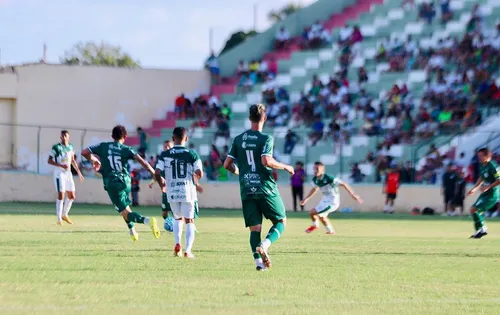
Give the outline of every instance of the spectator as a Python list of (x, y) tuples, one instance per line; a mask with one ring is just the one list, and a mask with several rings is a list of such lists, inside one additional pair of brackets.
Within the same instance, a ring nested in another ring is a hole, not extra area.
[(221, 108), (221, 113), (227, 121), (231, 120), (232, 115), (232, 111), (231, 108), (229, 108), (227, 103), (224, 103), (222, 109)]
[(289, 45), (290, 35), (287, 29), (283, 26), (277, 31), (275, 39), (275, 49), (278, 50), (287, 49), (287, 48)]
[(407, 161), (404, 166), (400, 169), (400, 178), (402, 183), (413, 183), (415, 180), (415, 169), (411, 166), (411, 162), (409, 161)]
[(249, 74), (249, 67), (247, 63), (243, 60), (240, 60), (238, 65), (236, 69), (236, 75), (240, 77), (244, 76), (248, 76)]
[(296, 133), (289, 129), (285, 137), (284, 150), (284, 154), (290, 155), (290, 153), (291, 155), (296, 144), (300, 139)]
[(353, 45), (362, 41), (363, 41), (363, 36), (360, 30), (359, 26), (355, 25), (357, 26), (354, 26), (352, 32), (350, 40), (351, 44), (352, 45)]
[(265, 81), (265, 80), (269, 74), (269, 65), (267, 61), (265, 60), (261, 60), (259, 64), (258, 73), (257, 71), (258, 80), (261, 82)]
[(277, 75), (278, 69), (278, 65), (274, 57), (271, 57), (268, 64), (269, 69), (268, 71), (268, 75), (271, 75), (273, 77)]
[[(297, 198), (299, 202), (303, 200), (303, 188), (306, 176), (303, 163), (299, 161), (299, 162), (296, 163), (294, 176), (293, 174), (291, 177), (291, 183), (293, 203), (293, 208), (296, 213), (297, 210)], [(304, 207), (302, 205), (301, 207), (301, 211), (304, 211)]]
[(450, 7), (450, 0), (440, 0), (441, 12), (441, 21), (444, 25), (445, 24), (453, 18), (453, 14)]
[(464, 209), (464, 201), (466, 194), (466, 189), (467, 181), (466, 183), (464, 168), (457, 167), (456, 174), (456, 178), (451, 208), (452, 216), (457, 214), (457, 208), (460, 208), (460, 215), (463, 215)]
[(360, 183), (364, 180), (363, 179), (365, 176), (361, 171), (358, 163), (354, 163), (352, 167), (351, 172), (350, 178), (352, 179), (354, 183)]
[(140, 173), (138, 169), (134, 169), (130, 174), (131, 178), (131, 192), (132, 206), (139, 206), (139, 196), (138, 194), (140, 190)]
[(218, 170), (222, 164), (221, 160), (221, 156), (218, 150), (215, 145), (212, 145), (209, 157), (209, 170), (212, 174), (212, 178), (217, 179), (218, 175)]
[(314, 146), (316, 145), (318, 141), (322, 139), (323, 135), (324, 123), (323, 123), (320, 115), (316, 115), (315, 117), (315, 121), (312, 126), (312, 131), (310, 134), (310, 140), (312, 144), (310, 145)]
[(140, 127), (137, 127), (137, 134), (139, 138), (139, 143), (140, 141), (138, 152), (142, 154), (145, 154), (148, 150), (148, 136), (146, 132)]
[(346, 25), (340, 29), (339, 34), (339, 45), (347, 45), (350, 43), (352, 32), (353, 34), (353, 30), (348, 24), (344, 24)]
[(220, 79), (220, 74), (219, 63), (218, 56), (217, 58), (212, 50), (212, 52), (210, 56), (207, 60), (205, 64), (206, 67), (210, 72), (212, 80), (212, 83), (217, 84), (219, 83)]
[(186, 103), (186, 99), (184, 95), (185, 94), (182, 94), (176, 98), (175, 103), (175, 108), (174, 110), (178, 119), (185, 119), (186, 107), (185, 109)]
[(225, 138), (226, 141), (229, 141), (229, 137), (230, 135), (229, 130), (229, 126), (227, 122), (222, 115), (221, 115), (216, 118), (216, 124), (217, 130), (214, 135), (214, 143), (218, 137), (222, 137)]
[(453, 201), (455, 192), (455, 188), (457, 179), (457, 175), (453, 164), (449, 163), (447, 167), (446, 171), (443, 175), (442, 180), (442, 184), (441, 193), (444, 197), (444, 209), (443, 214), (446, 215), (446, 214), (450, 216), (454, 215), (453, 208)]

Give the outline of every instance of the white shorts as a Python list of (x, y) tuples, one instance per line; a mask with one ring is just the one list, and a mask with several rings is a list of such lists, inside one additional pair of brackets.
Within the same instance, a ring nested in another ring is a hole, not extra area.
[(171, 202), (173, 203), (169, 203), (174, 217), (176, 219), (185, 218), (189, 219), (193, 219), (195, 214), (195, 212), (196, 202)]
[(68, 191), (73, 192), (75, 191), (75, 186), (72, 173), (70, 172), (61, 172), (59, 173), (54, 173), (53, 180), (54, 178), (54, 184), (57, 192), (64, 192)]
[(315, 208), (316, 211), (318, 216), (324, 217), (328, 216), (331, 213), (335, 211), (339, 208), (339, 203), (338, 199), (326, 198), (322, 198), (318, 204)]

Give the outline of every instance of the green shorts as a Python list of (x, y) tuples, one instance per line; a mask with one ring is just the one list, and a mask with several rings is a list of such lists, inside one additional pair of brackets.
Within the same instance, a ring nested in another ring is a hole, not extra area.
[[(162, 193), (162, 206), (161, 204), (162, 211), (170, 212), (170, 214), (172, 214), (172, 210), (170, 205), (168, 202), (167, 194), (166, 193)], [(198, 202), (195, 202), (194, 205), (194, 219), (198, 218), (199, 212)]]
[(110, 180), (107, 184), (105, 188), (112, 203), (117, 211), (120, 213), (128, 207), (131, 203), (130, 197), (131, 187), (130, 185), (123, 182), (116, 178), (117, 179)]
[(264, 217), (269, 220), (276, 222), (285, 218), (286, 218), (286, 212), (285, 207), (280, 195), (264, 198), (260, 199), (250, 199), (242, 200), (242, 205), (244, 218), (245, 222), (245, 226), (248, 227), (262, 224), (263, 218)]
[(498, 196), (494, 195), (489, 195), (483, 196), (485, 195), (480, 195), (476, 201), (472, 206), (473, 208), (477, 209), (479, 213), (485, 212), (489, 210), (495, 206), (499, 200), (498, 201)]

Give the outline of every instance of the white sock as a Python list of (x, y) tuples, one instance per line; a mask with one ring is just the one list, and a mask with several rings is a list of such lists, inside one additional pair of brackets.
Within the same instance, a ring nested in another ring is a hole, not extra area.
[(384, 206), (384, 211), (388, 211), (389, 209), (389, 207), (386, 203)]
[(70, 210), (74, 200), (73, 199), (69, 199), (67, 197), (64, 203), (64, 209), (63, 216), (68, 216)]
[(56, 208), (57, 220), (60, 221), (62, 220), (62, 216), (64, 203), (64, 200), (56, 200)]
[(183, 221), (181, 220), (176, 220), (174, 221), (173, 230), (175, 244), (181, 244), (181, 238), (183, 230)]
[(134, 235), (136, 232), (135, 231), (135, 227), (131, 228), (129, 230), (130, 235)]
[(267, 239), (265, 239), (261, 242), (261, 246), (267, 251), (271, 244), (271, 241), (270, 240), (266, 238)]
[(256, 258), (258, 259), (254, 259), (255, 263), (257, 267), (261, 267), (264, 268), (264, 264), (263, 263), (262, 258)]
[(150, 218), (149, 217), (145, 217), (144, 219), (144, 223), (142, 224), (149, 225), (150, 221)]
[(325, 225), (325, 230), (326, 228), (327, 232), (331, 233), (335, 231), (334, 230), (331, 224), (330, 224), (326, 226)]
[(318, 220), (316, 220), (312, 222), (312, 226), (317, 227), (319, 226)]
[(193, 244), (195, 239), (195, 224), (193, 223), (189, 223), (187, 224), (186, 225), (186, 236), (185, 234), (186, 240), (186, 247), (185, 251), (189, 253), (191, 253)]

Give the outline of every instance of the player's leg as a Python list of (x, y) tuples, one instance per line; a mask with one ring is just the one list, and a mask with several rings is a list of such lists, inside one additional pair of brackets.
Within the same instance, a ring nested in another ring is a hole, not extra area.
[(484, 212), (491, 208), (496, 202), (496, 198), (491, 198), (487, 196), (480, 196), (472, 206), (470, 210), (471, 215), (474, 222), (475, 232), (470, 238), (480, 238), (488, 234), (487, 231), (487, 227), (484, 222)]
[(189, 258), (195, 258), (192, 252), (192, 248), (194, 243), (195, 237), (195, 226), (194, 219), (195, 209), (197, 206), (197, 202), (188, 202), (184, 203), (181, 203), (182, 212), (185, 220), (186, 226), (186, 236), (185, 234), (186, 247), (184, 257)]
[(286, 225), (286, 210), (280, 195), (259, 200), (259, 207), (263, 215), (273, 223), (273, 224), (265, 238), (257, 248), (257, 251), (262, 257), (263, 262), (266, 267), (271, 267), (271, 262), (269, 257), (268, 252), (269, 247), (279, 239), (283, 233), (285, 229)]
[(261, 256), (257, 251), (257, 248), (261, 242), (262, 215), (258, 206), (257, 200), (250, 199), (248, 200), (242, 200), (242, 207), (245, 224), (245, 226), (249, 228), (250, 232), (250, 237), (249, 241), (257, 271), (262, 271), (266, 269)]
[(315, 210), (317, 211), (317, 215), (324, 226), (326, 230), (326, 234), (335, 234), (335, 230), (333, 228), (329, 219), (328, 220), (328, 215), (338, 209), (339, 205), (338, 201), (329, 199), (326, 199), (318, 205), (318, 206)]
[(181, 240), (183, 229), (184, 222), (183, 220), (181, 204), (180, 202), (172, 202), (174, 203), (170, 203), (170, 205), (174, 219), (173, 233), (175, 246), (174, 247), (174, 256), (177, 257), (181, 257), (182, 255), (182, 249)]
[(56, 206), (57, 224), (58, 225), (62, 225), (62, 219), (64, 208), (65, 186), (65, 182), (63, 179), (63, 173), (58, 173), (60, 174), (54, 175), (54, 182), (57, 194)]
[(389, 213), (394, 213), (394, 202), (396, 198), (396, 194), (394, 193), (395, 194), (390, 194), (389, 199)]
[(73, 224), (73, 223), (69, 218), (69, 212), (75, 199), (75, 186), (73, 177), (70, 172), (70, 174), (66, 174), (66, 198), (64, 202), (64, 206), (63, 210), (62, 219), (63, 220), (69, 224)]
[[(298, 191), (299, 197), (299, 201), (302, 201), (304, 198), (304, 190), (302, 185), (300, 188), (299, 186), (299, 193)], [(304, 206), (299, 206), (301, 207), (301, 211), (304, 211)]]
[(297, 204), (298, 192), (298, 188), (293, 186), (291, 187), (292, 191), (293, 205), (293, 211), (296, 212), (297, 210)]
[(389, 212), (390, 208), (389, 202), (390, 202), (389, 194), (386, 194), (386, 200), (385, 198), (384, 208), (383, 212), (385, 213)]
[(306, 233), (310, 233), (317, 229), (319, 225), (319, 218), (317, 214), (317, 212), (315, 208), (314, 208), (309, 211), (309, 214), (312, 222), (311, 226), (305, 230)]

